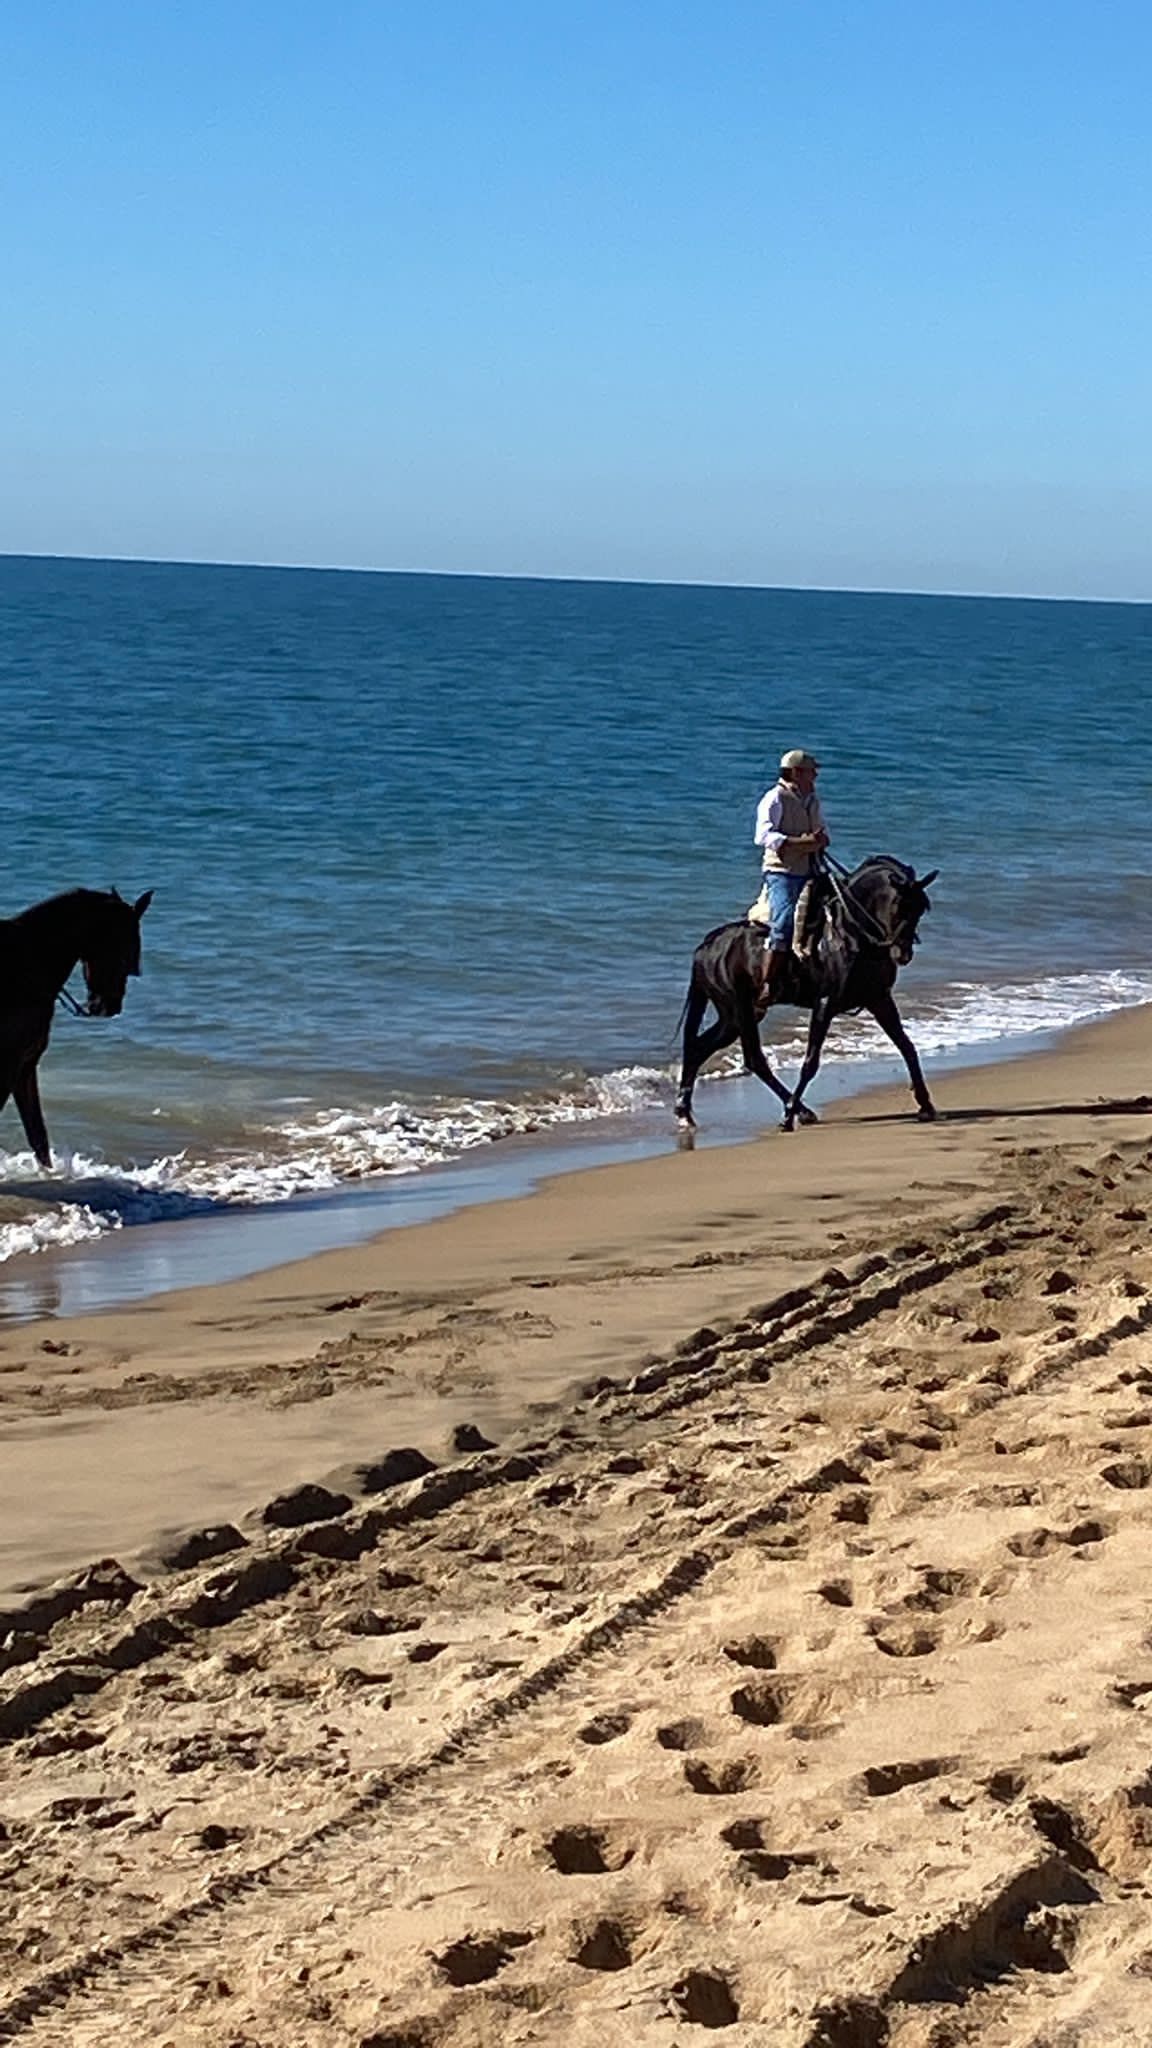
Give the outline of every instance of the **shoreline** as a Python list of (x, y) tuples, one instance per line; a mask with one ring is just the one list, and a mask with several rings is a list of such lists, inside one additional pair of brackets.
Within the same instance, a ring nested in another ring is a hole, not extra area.
[(112, 1310), (0, 1328), (0, 1433), (8, 1459), (10, 1507), (0, 1539), (0, 1587), (10, 1592), (79, 1568), (96, 1555), (145, 1558), (163, 1531), (241, 1519), (282, 1488), (327, 1477), (404, 1444), (439, 1462), (451, 1457), (452, 1430), (468, 1423), (499, 1444), (554, 1420), (579, 1385), (602, 1376), (624, 1381), (700, 1327), (745, 1313), (755, 1299), (811, 1282), (830, 1261), (865, 1250), (910, 1221), (964, 1211), (1010, 1174), (1017, 1154), (1096, 1148), (1142, 1136), (1152, 1107), (1152, 1007), (1141, 1007), (1075, 1030), (1049, 1050), (933, 1075), (942, 1120), (924, 1127), (909, 1116), (906, 1088), (875, 1088), (832, 1104), (822, 1125), (787, 1140), (774, 1134), (555, 1175), (517, 1198), (495, 1200), (221, 1284), (151, 1296)]
[[(670, 1096), (668, 1103), (578, 1123), (557, 1123), (471, 1147), (410, 1173), (381, 1173), (262, 1203), (227, 1202), (202, 1215), (124, 1225), (95, 1236), (14, 1254), (0, 1262), (0, 1329), (49, 1318), (97, 1314), (163, 1294), (224, 1285), (334, 1250), (353, 1249), (393, 1230), (410, 1228), (474, 1205), (524, 1199), (555, 1176), (665, 1156), (679, 1144)], [(693, 1143), (701, 1150), (752, 1143), (776, 1129), (780, 1109), (760, 1083), (745, 1075), (715, 1072), (704, 1076), (697, 1104), (701, 1124)], [(921, 1055), (930, 1085), (944, 1075), (1043, 1056), (1085, 1029), (1146, 1006), (1128, 1005), (1085, 1021), (999, 1037)], [(904, 1085), (903, 1065), (894, 1049), (880, 1044), (872, 1054), (826, 1059), (808, 1096), (823, 1117), (843, 1102)], [(42, 1200), (56, 1202), (93, 1200), (99, 1186), (45, 1184)]]

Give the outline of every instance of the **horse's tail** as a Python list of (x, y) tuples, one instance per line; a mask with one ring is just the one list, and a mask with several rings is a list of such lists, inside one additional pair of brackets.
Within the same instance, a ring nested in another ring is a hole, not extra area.
[(686, 1022), (691, 1011), (695, 1011), (694, 1028), (697, 1028), (706, 1006), (706, 997), (701, 1000), (701, 992), (698, 987), (699, 979), (697, 966), (694, 961), (692, 968), (686, 995), (673, 1032), (673, 1039), (676, 1044), (681, 1042)]

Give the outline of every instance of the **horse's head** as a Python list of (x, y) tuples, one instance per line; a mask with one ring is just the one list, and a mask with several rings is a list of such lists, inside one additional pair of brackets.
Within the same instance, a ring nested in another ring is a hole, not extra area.
[(935, 870), (920, 878), (914, 869), (890, 856), (870, 857), (851, 878), (852, 895), (863, 902), (875, 927), (873, 943), (884, 947), (898, 967), (908, 964), (918, 940), (918, 929), (922, 918), (932, 906), (927, 891), (939, 872)]
[(906, 878), (899, 883), (894, 893), (895, 898), (891, 927), (891, 944), (892, 956), (898, 966), (907, 965), (919, 940), (919, 927), (922, 917), (931, 909), (931, 902), (927, 892), (929, 884), (937, 878), (938, 870), (933, 870), (923, 877), (917, 877), (914, 870), (908, 869)]
[(141, 974), (140, 922), (152, 899), (152, 890), (144, 892), (133, 904), (126, 901), (114, 890), (89, 896), (86, 928), (82, 934), (81, 961), (88, 997), (84, 1009), (90, 1017), (112, 1017), (121, 1013), (128, 979)]

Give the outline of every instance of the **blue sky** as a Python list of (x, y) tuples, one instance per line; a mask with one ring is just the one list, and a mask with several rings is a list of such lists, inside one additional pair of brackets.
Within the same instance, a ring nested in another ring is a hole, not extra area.
[(774, 584), (1152, 597), (1152, 283), (1150, 251), (1152, 16), (1142, 4), (797, 0), (791, 5), (547, 5), (205, 0), (179, 10), (150, 0), (38, 0), (0, 28), (0, 389), (0, 550)]

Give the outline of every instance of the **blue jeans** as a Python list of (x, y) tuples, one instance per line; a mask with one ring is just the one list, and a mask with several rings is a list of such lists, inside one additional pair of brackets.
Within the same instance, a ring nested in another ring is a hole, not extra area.
[(768, 943), (771, 951), (786, 951), (791, 950), (796, 907), (799, 897), (807, 883), (809, 876), (786, 873), (766, 872), (764, 878), (771, 912)]

